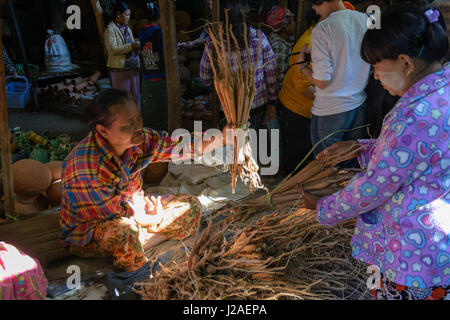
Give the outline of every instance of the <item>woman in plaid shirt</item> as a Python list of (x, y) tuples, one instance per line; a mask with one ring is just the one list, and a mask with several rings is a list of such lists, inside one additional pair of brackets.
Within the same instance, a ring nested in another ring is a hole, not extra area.
[[(144, 253), (149, 248), (167, 239), (183, 239), (193, 234), (199, 227), (201, 216), (201, 206), (197, 198), (189, 195), (167, 196), (157, 198), (144, 196), (141, 171), (151, 162), (168, 161), (189, 157), (193, 154), (198, 155), (221, 147), (225, 141), (205, 141), (200, 144), (202, 150), (196, 150), (192, 142), (187, 145), (187, 154), (179, 155), (176, 151), (184, 144), (183, 139), (176, 141), (165, 133), (161, 134), (149, 128), (143, 128), (141, 116), (134, 96), (126, 91), (111, 89), (97, 96), (88, 108), (88, 118), (92, 132), (72, 150), (63, 163), (62, 186), (62, 199), (60, 219), (62, 230), (62, 238), (72, 254), (84, 257), (101, 257), (112, 256), (116, 268), (126, 271), (136, 271), (148, 262)], [(176, 205), (178, 209), (163, 211), (164, 206)], [(224, 130), (229, 129), (228, 124)]]

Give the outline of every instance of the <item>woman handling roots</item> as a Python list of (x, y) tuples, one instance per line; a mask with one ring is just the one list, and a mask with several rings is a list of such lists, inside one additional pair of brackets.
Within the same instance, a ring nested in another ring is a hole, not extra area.
[[(223, 145), (224, 141), (199, 142), (201, 150), (195, 149), (193, 143), (173, 140), (169, 135), (161, 135), (149, 128), (143, 128), (141, 116), (134, 96), (128, 92), (112, 89), (97, 96), (88, 108), (89, 123), (92, 130), (87, 137), (76, 146), (64, 161), (62, 180), (63, 195), (60, 218), (62, 236), (71, 253), (84, 257), (113, 257), (115, 267), (125, 271), (136, 271), (148, 262), (143, 252), (149, 248), (167, 239), (184, 239), (197, 231), (201, 217), (201, 205), (195, 197), (189, 195), (165, 196), (161, 198), (145, 197), (142, 188), (142, 177), (140, 172), (151, 162), (176, 160), (192, 157), (189, 153), (199, 155), (203, 152), (209, 152)], [(188, 151), (181, 155), (175, 151), (181, 149)], [(229, 129), (228, 124), (224, 130)]]
[(333, 225), (358, 216), (352, 244), (353, 257), (368, 264), (378, 266), (382, 274), (382, 280), (372, 292), (373, 296), (378, 299), (450, 299), (450, 194), (449, 147), (450, 113), (449, 97), (450, 93), (450, 64), (444, 60), (449, 48), (445, 25), (439, 11), (433, 8), (425, 10), (410, 5), (393, 7), (382, 13), (381, 29), (368, 30), (362, 43), (361, 52), (363, 59), (374, 66), (374, 75), (391, 94), (401, 96), (394, 108), (386, 115), (379, 138), (375, 140), (363, 140), (336, 143), (317, 155), (318, 159), (326, 160), (341, 155), (349, 159), (357, 157), (362, 167), (368, 171), (356, 175), (344, 189), (333, 195), (319, 199), (309, 194), (304, 194), (307, 207), (317, 209), (317, 218), (322, 224)]

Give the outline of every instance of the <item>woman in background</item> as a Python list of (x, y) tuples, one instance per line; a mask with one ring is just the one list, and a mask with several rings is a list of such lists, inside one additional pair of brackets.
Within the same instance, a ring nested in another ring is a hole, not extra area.
[(132, 93), (136, 98), (140, 110), (140, 77), (139, 73), (140, 67), (140, 61), (137, 52), (140, 46), (139, 41), (135, 41), (133, 34), (128, 25), (130, 19), (131, 11), (124, 2), (118, 1), (114, 9), (114, 18), (108, 25), (104, 35), (105, 41), (105, 45), (108, 55), (107, 65), (111, 80), (112, 88), (124, 90)]

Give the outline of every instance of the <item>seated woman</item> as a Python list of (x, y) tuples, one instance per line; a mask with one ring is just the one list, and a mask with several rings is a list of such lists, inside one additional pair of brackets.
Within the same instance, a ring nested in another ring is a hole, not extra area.
[[(141, 116), (134, 95), (117, 89), (112, 89), (99, 94), (88, 108), (88, 119), (92, 132), (76, 146), (66, 158), (63, 164), (62, 183), (62, 200), (60, 218), (62, 237), (72, 254), (84, 257), (103, 257), (112, 256), (115, 268), (125, 271), (136, 271), (147, 263), (144, 253), (147, 249), (167, 239), (184, 239), (198, 230), (201, 217), (201, 206), (197, 198), (189, 195), (168, 196), (156, 199), (143, 196), (141, 171), (151, 162), (167, 161), (190, 158), (190, 154), (178, 155), (176, 150), (187, 150), (197, 155), (222, 147), (225, 141), (203, 141), (196, 150), (193, 143), (183, 145), (183, 138), (176, 142), (169, 135), (161, 135), (150, 128), (143, 128)], [(188, 149), (180, 148), (186, 145)], [(231, 127), (227, 125), (224, 130)]]
[(374, 66), (375, 76), (390, 93), (401, 97), (395, 106), (386, 116), (378, 139), (340, 142), (333, 145), (317, 155), (317, 160), (341, 153), (349, 146), (360, 147), (360, 151), (356, 151), (343, 158), (349, 159), (357, 157), (362, 167), (368, 170), (356, 175), (344, 189), (332, 195), (319, 199), (309, 194), (304, 195), (307, 208), (317, 208), (317, 218), (321, 223), (332, 226), (351, 218), (358, 217), (352, 243), (352, 255), (356, 259), (378, 267), (382, 276), (382, 286), (379, 281), (371, 294), (378, 299), (441, 299), (450, 297), (450, 257), (449, 253), (450, 237), (450, 165), (449, 141), (450, 125), (450, 64), (443, 61), (449, 47), (445, 24), (439, 11), (434, 8), (424, 10), (410, 4), (390, 8), (382, 13), (381, 22), (382, 28), (367, 31), (361, 46), (361, 54), (363, 59)]

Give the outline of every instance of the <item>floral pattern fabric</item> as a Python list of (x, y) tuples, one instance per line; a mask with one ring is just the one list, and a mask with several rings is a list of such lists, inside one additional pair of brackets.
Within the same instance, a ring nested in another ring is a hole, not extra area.
[(48, 282), (43, 270), (38, 260), (34, 259), (10, 244), (0, 241), (0, 301), (5, 300), (43, 300), (46, 296), (46, 291), (48, 286)]
[(123, 217), (99, 223), (95, 228), (94, 235), (90, 243), (85, 246), (77, 246), (72, 244), (69, 249), (71, 254), (88, 258), (113, 256), (113, 267), (126, 271), (136, 271), (146, 264), (148, 260), (145, 255), (144, 249), (144, 245), (153, 233), (158, 233), (164, 235), (167, 239), (181, 240), (187, 238), (198, 230), (201, 218), (201, 205), (196, 197), (188, 195), (179, 195), (172, 198), (163, 208), (171, 208), (164, 211), (164, 215), (162, 221), (157, 225), (149, 227), (140, 227), (132, 217)]
[(448, 62), (441, 70), (425, 77), (412, 86), (400, 99), (396, 105), (385, 117), (380, 135), (377, 140), (359, 140), (363, 148), (359, 160), (362, 167), (367, 168), (367, 172), (357, 174), (344, 189), (330, 196), (320, 199), (317, 206), (317, 219), (323, 224), (334, 225), (358, 215), (355, 231), (352, 241), (352, 254), (357, 259), (373, 265), (377, 265), (388, 280), (400, 285), (417, 288), (427, 288), (450, 285), (450, 192), (450, 141), (449, 137), (450, 125), (449, 86), (450, 66)]

